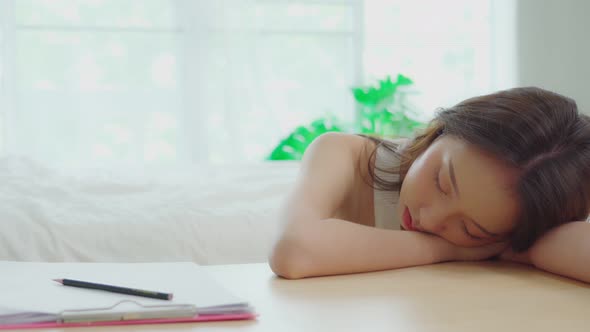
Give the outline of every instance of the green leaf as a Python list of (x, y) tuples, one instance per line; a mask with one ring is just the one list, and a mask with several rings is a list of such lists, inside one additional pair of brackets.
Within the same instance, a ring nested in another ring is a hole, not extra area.
[(297, 127), (289, 136), (282, 140), (266, 159), (269, 160), (301, 160), (304, 152), (314, 139), (323, 134), (329, 132), (342, 132), (343, 130), (335, 118), (322, 118), (314, 121), (309, 125), (305, 127), (303, 126)]

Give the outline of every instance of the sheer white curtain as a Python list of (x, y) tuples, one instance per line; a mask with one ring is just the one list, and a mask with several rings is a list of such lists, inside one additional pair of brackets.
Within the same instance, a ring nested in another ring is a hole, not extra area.
[(10, 68), (12, 67), (8, 65), (11, 61), (9, 59), (12, 53), (9, 47), (12, 44), (9, 40), (12, 34), (10, 30), (13, 25), (12, 22), (13, 17), (9, 14), (12, 13), (11, 2), (4, 1), (0, 1), (0, 154), (6, 151), (7, 127), (7, 120), (8, 110), (12, 109), (12, 98), (13, 94), (11, 93), (12, 85), (8, 80)]
[(437, 108), (451, 106), (463, 99), (473, 96), (516, 86), (515, 14), (516, 8), (515, 0), (490, 0), (486, 1), (454, 0), (442, 1), (436, 0), (394, 1), (365, 0), (363, 76), (366, 82), (381, 77), (383, 73), (400, 72), (411, 77), (415, 83), (412, 100), (416, 109), (420, 111), (425, 118), (429, 118)]
[(60, 163), (172, 159), (177, 156), (178, 128), (176, 114), (180, 108), (181, 96), (176, 80), (177, 72), (176, 61), (180, 36), (173, 6), (169, 6), (166, 1), (73, 1), (3, 0), (11, 8), (5, 15), (9, 20), (11, 58), (6, 61), (13, 69), (7, 78), (12, 100), (11, 107), (2, 111), (6, 117), (6, 152), (28, 156), (44, 161)]
[(9, 119), (5, 151), (22, 154), (50, 162), (165, 162), (186, 161), (223, 162), (262, 160), (289, 131), (327, 113), (335, 113), (344, 119), (352, 119), (354, 107), (348, 87), (354, 84), (355, 54), (360, 53), (360, 46), (354, 44), (354, 7), (361, 3), (355, 0), (309, 1), (221, 0), (54, 0), (2, 0), (9, 10), (3, 11), (11, 30), (15, 70), (8, 78), (14, 103), (2, 111)]
[[(506, 87), (512, 83), (509, 78), (498, 81), (498, 72), (505, 72), (504, 64), (512, 62), (510, 55), (514, 32), (506, 28), (506, 13), (513, 8), (513, 0), (479, 1), (454, 0), (448, 1), (300, 0), (0, 0), (0, 120), (2, 124), (2, 152), (29, 156), (43, 161), (68, 164), (124, 162), (155, 163), (184, 162), (237, 162), (262, 160), (280, 140), (296, 127), (328, 114), (335, 115), (346, 122), (353, 121), (355, 106), (349, 87), (400, 72), (416, 81), (416, 107), (428, 115), (435, 107), (447, 105), (472, 95)], [(504, 3), (504, 9), (494, 9), (493, 3)]]
[(362, 15), (354, 10), (360, 1), (271, 1), (249, 0), (195, 1), (182, 1), (182, 21), (187, 32), (184, 83), (188, 122), (192, 125), (188, 132), (193, 159), (204, 159), (215, 162), (235, 159), (263, 158), (275, 144), (297, 126), (307, 124), (318, 117), (330, 113), (352, 122), (355, 107), (349, 89), (355, 82), (355, 70), (360, 62), (361, 45), (355, 42), (354, 22)]

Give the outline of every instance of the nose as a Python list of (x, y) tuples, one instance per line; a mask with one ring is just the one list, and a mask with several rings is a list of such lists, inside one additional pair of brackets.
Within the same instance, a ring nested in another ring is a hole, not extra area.
[(419, 218), (417, 222), (417, 227), (429, 233), (440, 235), (446, 230), (447, 226), (447, 222), (451, 214), (450, 207), (442, 205), (435, 206), (423, 207), (419, 209)]

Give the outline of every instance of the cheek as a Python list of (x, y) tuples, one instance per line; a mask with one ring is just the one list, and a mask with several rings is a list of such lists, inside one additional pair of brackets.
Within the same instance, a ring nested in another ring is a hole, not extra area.
[(415, 164), (411, 167), (406, 176), (402, 185), (401, 196), (403, 196), (414, 201), (428, 199), (432, 195), (432, 191), (434, 188), (434, 171), (429, 171), (429, 168), (423, 162), (418, 164)]

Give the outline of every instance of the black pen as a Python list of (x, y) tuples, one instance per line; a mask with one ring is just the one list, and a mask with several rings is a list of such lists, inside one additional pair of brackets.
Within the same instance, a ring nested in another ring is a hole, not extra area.
[(117, 293), (139, 296), (159, 299), (168, 300), (172, 300), (174, 294), (170, 293), (165, 293), (153, 291), (116, 286), (82, 281), (69, 279), (52, 279), (55, 281), (65, 286), (69, 286), (90, 289), (94, 289)]

